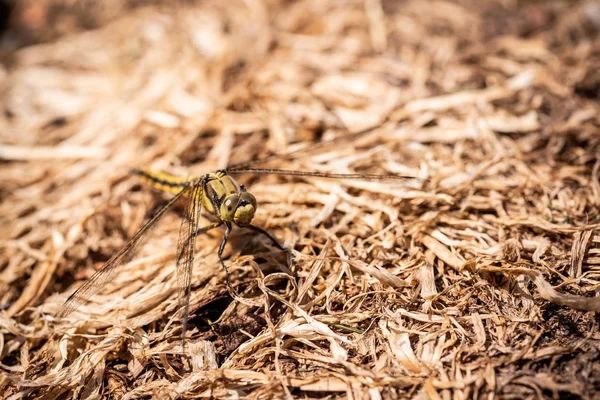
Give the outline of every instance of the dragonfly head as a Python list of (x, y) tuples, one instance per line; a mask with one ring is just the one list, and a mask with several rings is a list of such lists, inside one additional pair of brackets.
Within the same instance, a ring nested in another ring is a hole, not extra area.
[(221, 205), (220, 215), (223, 220), (227, 222), (233, 222), (240, 226), (246, 226), (250, 224), (256, 211), (257, 205), (255, 197), (250, 193), (244, 191), (238, 194), (231, 194), (225, 198)]

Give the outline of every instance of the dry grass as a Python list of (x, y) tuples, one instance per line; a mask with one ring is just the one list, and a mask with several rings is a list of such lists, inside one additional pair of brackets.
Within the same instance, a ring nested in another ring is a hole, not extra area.
[[(251, 398), (511, 398), (600, 396), (599, 299), (600, 279), (600, 134), (600, 3), (526, 3), (508, 6), (493, 2), (382, 2), (375, 0), (343, 2), (315, 0), (284, 5), (276, 1), (203, 2), (167, 9), (159, 4), (130, 9), (123, 1), (106, 1), (104, 11), (115, 20), (85, 33), (75, 22), (58, 38), (10, 53), (2, 73), (3, 109), (0, 119), (2, 169), (0, 191), (0, 391), (4, 398), (173, 398), (178, 397)], [(325, 147), (292, 161), (271, 162), (272, 166), (321, 171), (391, 173), (429, 178), (429, 182), (408, 184), (242, 176), (260, 203), (255, 221), (294, 250), (290, 265), (295, 277), (279, 272), (286, 258), (262, 238), (238, 229), (226, 251), (235, 284), (246, 300), (234, 301), (227, 293), (216, 253), (222, 235), (220, 231), (198, 241), (186, 359), (182, 358), (174, 265), (180, 213), (171, 212), (140, 251), (91, 302), (60, 322), (52, 318), (67, 296), (130, 238), (167, 197), (142, 186), (128, 173), (131, 167), (145, 167), (182, 174), (198, 173), (371, 127), (374, 131), (348, 144)]]

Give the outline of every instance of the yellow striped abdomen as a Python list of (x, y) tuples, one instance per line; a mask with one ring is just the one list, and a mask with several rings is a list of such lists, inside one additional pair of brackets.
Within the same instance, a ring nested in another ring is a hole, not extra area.
[(180, 192), (188, 183), (190, 179), (188, 179), (160, 172), (145, 170), (140, 170), (134, 169), (132, 172), (140, 177), (140, 178), (144, 183), (161, 191), (176, 194)]

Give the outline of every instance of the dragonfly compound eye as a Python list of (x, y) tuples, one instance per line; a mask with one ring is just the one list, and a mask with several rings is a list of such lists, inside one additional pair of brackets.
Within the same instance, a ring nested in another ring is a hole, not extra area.
[(236, 210), (240, 201), (239, 195), (235, 194), (231, 194), (225, 199), (221, 205), (221, 218), (225, 221), (229, 221), (229, 222), (233, 221)]
[(234, 220), (235, 223), (241, 226), (245, 226), (250, 224), (253, 217), (255, 213), (257, 207), (257, 203), (255, 197), (251, 194), (247, 192), (242, 192), (240, 195), (239, 202), (235, 211)]

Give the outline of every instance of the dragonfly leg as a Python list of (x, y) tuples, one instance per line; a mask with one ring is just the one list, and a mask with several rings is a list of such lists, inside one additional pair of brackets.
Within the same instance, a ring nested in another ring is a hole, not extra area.
[[(280, 245), (278, 241), (270, 234), (265, 230), (256, 226), (249, 224), (251, 225), (243, 226), (253, 230), (264, 235), (271, 240), (272, 243), (279, 249), (286, 252), (286, 262), (289, 267), (291, 258), (291, 252), (287, 247)], [(281, 270), (291, 276), (294, 275), (287, 266), (281, 266)]]
[(274, 237), (265, 230), (251, 224), (243, 227), (248, 228), (260, 233), (264, 235), (271, 240), (272, 243), (279, 249), (283, 251), (289, 251), (289, 249), (288, 248), (281, 245), (279, 243)]
[(230, 279), (230, 275), (228, 270), (223, 260), (222, 255), (223, 252), (226, 244), (228, 240), (229, 235), (231, 231), (231, 223), (225, 221), (226, 229), (223, 240), (219, 248), (218, 255), (219, 260), (226, 274), (226, 283), (229, 289), (233, 289), (231, 288)]
[(196, 235), (204, 234), (213, 229), (218, 227), (222, 225), (222, 222), (220, 221), (216, 221), (206, 226), (201, 228), (196, 231)]

